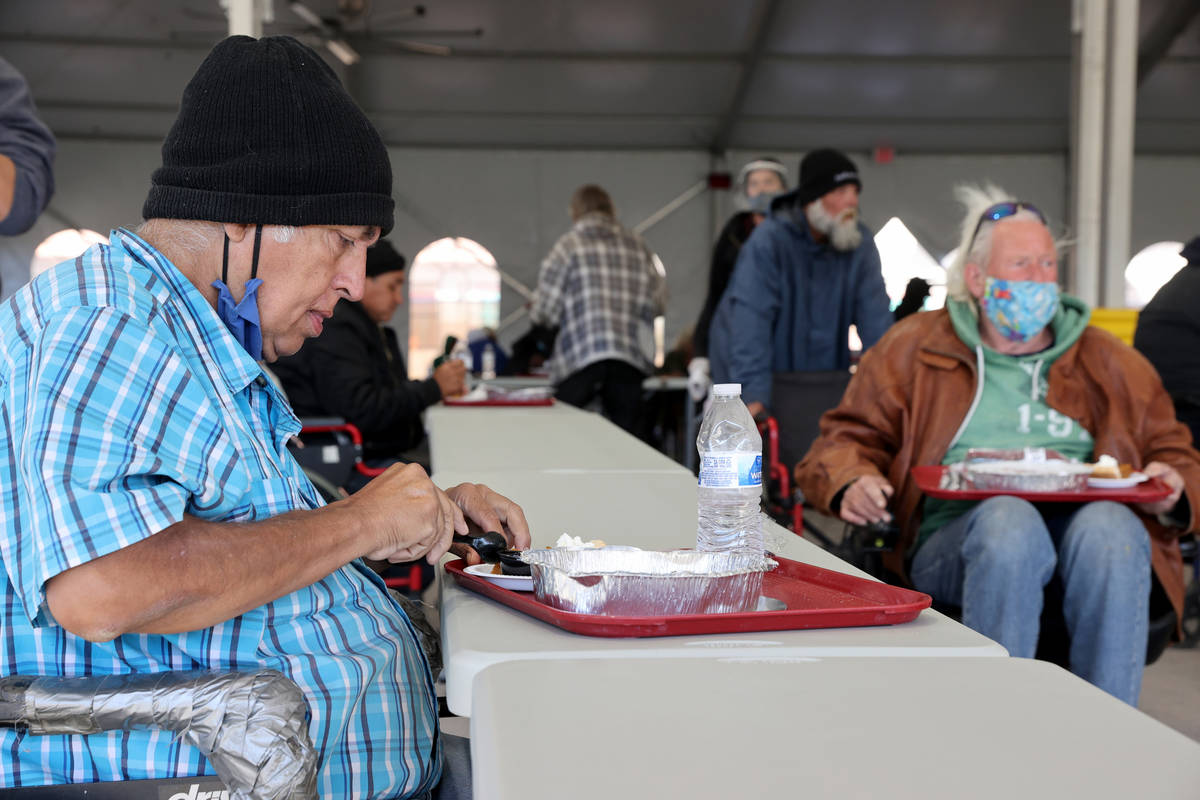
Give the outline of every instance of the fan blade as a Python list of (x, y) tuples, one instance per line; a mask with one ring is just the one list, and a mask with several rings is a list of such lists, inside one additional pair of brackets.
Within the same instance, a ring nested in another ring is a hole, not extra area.
[(413, 36), (436, 39), (449, 38), (481, 38), (484, 32), (482, 28), (466, 29), (428, 29), (424, 30), (406, 29), (385, 29), (371, 28), (367, 33), (372, 36), (384, 38), (408, 37)]
[(397, 40), (393, 44), (410, 51), (427, 55), (442, 56), (448, 56), (452, 54), (452, 49), (448, 46), (430, 43), (413, 41)]
[(299, 1), (290, 3), (290, 10), (306, 22), (314, 27), (324, 30), (326, 27), (326, 22), (317, 14)]
[(325, 41), (326, 48), (345, 65), (350, 66), (356, 63), (360, 60), (359, 54), (348, 44), (343, 39), (331, 38)]

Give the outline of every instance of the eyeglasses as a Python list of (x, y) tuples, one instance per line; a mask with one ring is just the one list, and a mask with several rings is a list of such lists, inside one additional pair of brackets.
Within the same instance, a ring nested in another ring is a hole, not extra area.
[(981, 214), (973, 232), (968, 249), (972, 247), (980, 229), (985, 222), (995, 222), (1008, 217), (1013, 216), (1022, 210), (1027, 210), (1034, 214), (1043, 225), (1048, 224), (1042, 212), (1033, 205), (1022, 201), (1014, 202), (1003, 202), (992, 205)]

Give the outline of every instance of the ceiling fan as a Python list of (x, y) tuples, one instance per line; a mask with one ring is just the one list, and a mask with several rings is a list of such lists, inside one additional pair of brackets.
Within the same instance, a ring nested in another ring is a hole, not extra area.
[[(437, 38), (460, 37), (479, 38), (483, 33), (482, 28), (433, 31), (381, 29), (372, 26), (370, 0), (338, 0), (336, 17), (322, 16), (300, 0), (294, 0), (288, 4), (290, 11), (307, 25), (306, 33), (346, 65), (351, 65), (360, 60), (360, 56), (347, 39), (347, 35), (377, 40), (387, 47), (424, 55), (447, 56), (453, 52), (450, 46), (406, 38), (410, 36), (432, 36)], [(384, 17), (389, 22), (397, 22), (406, 19), (422, 18), (427, 14), (425, 5), (415, 5)]]
[[(288, 8), (298, 21), (292, 25), (273, 15), (272, 0), (265, 0), (263, 23), (274, 32), (292, 33), (314, 47), (323, 47), (347, 66), (356, 63), (362, 58), (353, 45), (369, 43), (374, 48), (384, 48), (425, 55), (446, 56), (453, 54), (452, 47), (425, 39), (478, 38), (483, 35), (483, 28), (432, 30), (401, 29), (386, 27), (406, 20), (423, 19), (427, 13), (426, 6), (418, 4), (386, 12), (381, 16), (372, 13), (371, 0), (337, 0), (335, 14), (327, 15), (313, 9), (329, 5), (328, 0), (308, 0), (313, 6), (297, 0), (288, 2)], [(225, 21), (226, 13), (186, 6), (181, 9), (185, 17), (206, 22)], [(192, 28), (186, 31), (172, 31), (172, 37), (178, 39), (202, 38), (208, 40), (225, 32), (221, 30), (200, 30)], [(226, 0), (218, 0), (223, 6)]]

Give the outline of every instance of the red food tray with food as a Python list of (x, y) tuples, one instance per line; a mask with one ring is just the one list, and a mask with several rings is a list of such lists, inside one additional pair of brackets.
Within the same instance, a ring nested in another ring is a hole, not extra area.
[(1099, 488), (1090, 486), (1086, 489), (1070, 491), (1049, 491), (1043, 492), (988, 489), (954, 489), (942, 487), (942, 479), (948, 468), (944, 465), (925, 465), (912, 468), (911, 472), (920, 490), (930, 497), (953, 500), (980, 500), (1002, 495), (1015, 496), (1036, 502), (1054, 502), (1079, 503), (1106, 500), (1123, 503), (1137, 503), (1154, 502), (1170, 495), (1171, 491), (1167, 485), (1156, 478), (1148, 478), (1140, 483), (1119, 488)]
[(643, 637), (885, 625), (909, 622), (932, 603), (930, 597), (925, 594), (775, 556), (779, 566), (764, 576), (762, 593), (772, 610), (718, 614), (691, 614), (668, 616), (609, 616), (574, 613), (553, 608), (538, 601), (532, 592), (519, 592), (499, 587), (485, 578), (465, 572), (463, 560), (449, 561), (444, 568), (460, 585), (547, 623), (571, 632), (600, 637)]

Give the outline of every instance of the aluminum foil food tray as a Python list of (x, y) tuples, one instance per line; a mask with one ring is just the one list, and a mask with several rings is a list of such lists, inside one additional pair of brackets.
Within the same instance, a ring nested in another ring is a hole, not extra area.
[(521, 555), (531, 566), (535, 595), (539, 601), (551, 607), (571, 612), (611, 616), (662, 616), (692, 614), (711, 614), (753, 611), (758, 605), (764, 573), (777, 566), (776, 562), (760, 554), (733, 552), (714, 553), (684, 550), (656, 551), (611, 546), (603, 548), (559, 548), (527, 551)]
[(1091, 469), (1089, 465), (1062, 460), (1048, 460), (1043, 462), (997, 461), (984, 461), (968, 462), (966, 466), (967, 478), (975, 488), (983, 490), (1022, 492), (1046, 492), (1079, 491), (1086, 489)]

